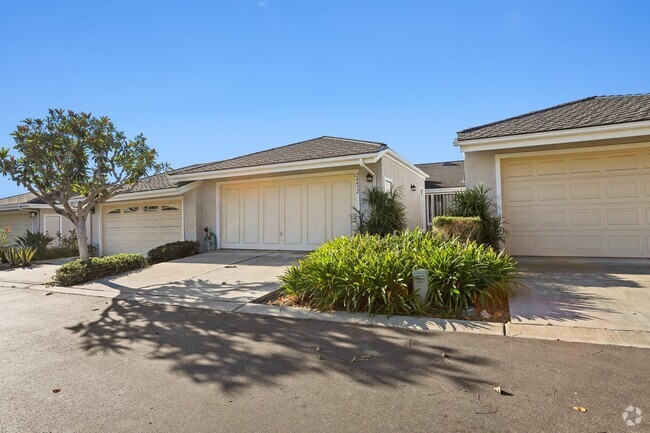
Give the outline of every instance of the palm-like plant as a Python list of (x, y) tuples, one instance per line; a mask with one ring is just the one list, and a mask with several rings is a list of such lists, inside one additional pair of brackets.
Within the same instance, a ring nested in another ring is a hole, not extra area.
[(366, 234), (384, 236), (405, 230), (407, 226), (406, 219), (406, 208), (403, 202), (403, 195), (400, 188), (385, 190), (374, 187), (365, 191), (362, 198), (365, 205), (366, 209), (361, 209), (353, 208), (352, 222), (357, 232), (362, 234)]
[(450, 203), (447, 213), (449, 216), (468, 217), (479, 217), (481, 221), (481, 242), (494, 248), (499, 249), (505, 240), (506, 232), (503, 226), (503, 221), (496, 211), (496, 207), (489, 195), (491, 188), (486, 188), (482, 184), (455, 194)]

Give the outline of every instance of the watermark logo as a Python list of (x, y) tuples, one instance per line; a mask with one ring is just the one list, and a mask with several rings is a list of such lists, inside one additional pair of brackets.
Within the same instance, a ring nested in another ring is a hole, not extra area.
[(624, 413), (622, 414), (623, 420), (627, 426), (632, 427), (636, 426), (640, 424), (642, 419), (642, 412), (640, 408), (631, 405), (626, 408)]

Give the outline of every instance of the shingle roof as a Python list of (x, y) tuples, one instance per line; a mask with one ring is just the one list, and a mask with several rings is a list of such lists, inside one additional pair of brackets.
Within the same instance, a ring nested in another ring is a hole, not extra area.
[(142, 178), (135, 184), (133, 188), (121, 194), (128, 193), (143, 192), (157, 190), (171, 189), (176, 188), (185, 184), (185, 183), (174, 184), (170, 180), (166, 172), (159, 174), (143, 178)]
[(34, 204), (43, 204), (43, 201), (35, 197), (35, 195), (31, 193), (25, 193), (16, 195), (4, 198), (0, 198), (0, 206), (11, 205)]
[(197, 164), (175, 170), (169, 173), (173, 175), (205, 172), (258, 166), (337, 157), (381, 152), (389, 147), (384, 143), (343, 138), (325, 136), (317, 138), (270, 149), (230, 159), (208, 163)]
[(650, 94), (637, 94), (634, 95), (594, 96), (562, 104), (491, 123), (463, 130), (458, 132), (458, 141), (497, 137), (580, 128), (650, 120)]
[(443, 162), (416, 164), (414, 165), (430, 176), (425, 182), (425, 189), (445, 188), (464, 187), (465, 185), (465, 180), (464, 161), (458, 161)]

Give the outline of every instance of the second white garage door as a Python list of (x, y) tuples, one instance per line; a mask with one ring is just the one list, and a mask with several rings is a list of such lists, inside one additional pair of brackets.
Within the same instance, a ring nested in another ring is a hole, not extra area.
[(638, 149), (594, 152), (564, 155), (505, 159), (501, 161), (503, 212), (509, 232), (506, 248), (509, 253), (516, 255), (605, 257), (650, 257), (650, 147)]
[(161, 201), (159, 202), (131, 202), (127, 204), (112, 204), (104, 206), (102, 222), (103, 238), (103, 254), (108, 255), (120, 253), (141, 253), (145, 254), (154, 247), (170, 242), (182, 240), (182, 214), (180, 201)]
[(312, 250), (329, 239), (340, 236), (348, 236), (352, 233), (351, 220), (352, 207), (356, 202), (356, 181), (352, 174), (304, 179), (241, 183), (221, 186), (221, 248), (304, 250)]

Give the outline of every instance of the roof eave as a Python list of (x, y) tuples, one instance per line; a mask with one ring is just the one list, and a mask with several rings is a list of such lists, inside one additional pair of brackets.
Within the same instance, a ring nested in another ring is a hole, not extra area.
[(258, 166), (247, 167), (191, 173), (179, 174), (170, 174), (169, 178), (174, 182), (241, 176), (248, 176), (275, 173), (283, 171), (292, 171), (318, 169), (337, 167), (348, 165), (357, 165), (360, 158), (367, 163), (371, 163), (376, 162), (381, 152), (374, 152), (372, 153), (349, 155), (338, 157), (309, 160), (297, 161), (285, 163), (260, 165)]
[(459, 147), (462, 152), (470, 152), (507, 149), (568, 143), (573, 143), (620, 138), (625, 138), (650, 135), (650, 121), (631, 122), (590, 127), (576, 128), (552, 131), (477, 139), (462, 140), (454, 139), (454, 145)]
[(193, 182), (184, 186), (175, 188), (169, 188), (137, 192), (130, 192), (119, 194), (107, 200), (108, 203), (125, 201), (129, 201), (145, 199), (156, 198), (174, 197), (182, 195), (202, 185), (201, 181)]

